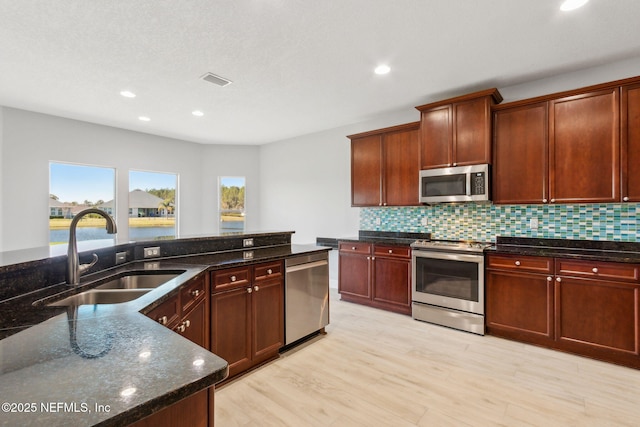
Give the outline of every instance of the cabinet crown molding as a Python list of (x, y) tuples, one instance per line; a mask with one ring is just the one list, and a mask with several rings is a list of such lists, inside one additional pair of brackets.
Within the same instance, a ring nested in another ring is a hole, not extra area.
[(463, 95), (456, 97), (430, 103), (415, 107), (417, 110), (422, 111), (449, 104), (468, 101), (469, 100), (485, 97), (491, 97), (494, 104), (499, 104), (503, 99), (497, 88), (493, 88), (485, 90)]

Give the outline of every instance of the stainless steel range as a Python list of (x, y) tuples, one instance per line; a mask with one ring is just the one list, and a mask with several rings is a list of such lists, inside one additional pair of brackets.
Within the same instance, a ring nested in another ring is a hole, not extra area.
[(484, 259), (483, 250), (490, 245), (485, 243), (471, 242), (429, 241), (418, 240), (412, 244), (412, 318), (483, 335), (485, 331), (484, 314)]

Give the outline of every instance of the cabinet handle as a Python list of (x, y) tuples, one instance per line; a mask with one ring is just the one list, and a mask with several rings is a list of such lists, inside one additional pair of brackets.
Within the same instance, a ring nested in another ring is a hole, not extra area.
[(383, 206), (387, 206), (387, 203), (385, 202), (384, 201)]
[(185, 332), (186, 327), (185, 327), (184, 323), (176, 327), (176, 332), (177, 330), (180, 334), (181, 333)]
[(235, 274), (234, 276), (231, 276), (230, 279), (231, 282), (235, 282), (237, 278), (236, 278)]
[(375, 259), (374, 255), (372, 258), (371, 256), (371, 260), (375, 260)]
[(273, 273), (272, 269), (268, 269), (267, 272), (268, 275), (271, 275)]
[(353, 246), (352, 245), (351, 250), (356, 250), (356, 248), (357, 247)]
[(254, 290), (250, 287), (248, 288), (247, 289), (247, 293), (251, 294), (253, 291)]
[(553, 280), (551, 276), (548, 276), (547, 279), (548, 282), (551, 282)]
[(183, 323), (187, 329), (188, 328), (190, 327), (190, 320), (185, 320)]
[(196, 290), (191, 291), (191, 295), (196, 298), (200, 295), (200, 290), (196, 289)]
[(380, 201), (379, 206), (382, 206), (382, 203)]
[(550, 201), (551, 203), (555, 203), (555, 199), (553, 197)]
[(556, 280), (557, 282), (561, 282), (563, 280), (559, 277), (557, 277)]
[(548, 201), (548, 199), (544, 198), (542, 200), (543, 203), (547, 203)]
[(390, 249), (388, 252), (390, 254), (394, 253), (392, 252), (394, 251)]
[(625, 198), (624, 196), (622, 200), (625, 202), (628, 202), (629, 201), (629, 197), (625, 196)]
[(456, 165), (457, 167), (457, 163), (453, 162), (455, 163), (451, 164), (455, 167)]
[(593, 273), (598, 273), (598, 268), (594, 267), (592, 270)]
[(255, 285), (257, 286), (254, 286), (254, 290), (257, 291), (259, 291), (259, 286)]
[(518, 266), (522, 265), (521, 264), (521, 262), (519, 261), (515, 261), (515, 265)]
[(166, 325), (168, 320), (167, 316), (162, 316), (157, 319), (157, 320), (160, 324), (165, 325)]

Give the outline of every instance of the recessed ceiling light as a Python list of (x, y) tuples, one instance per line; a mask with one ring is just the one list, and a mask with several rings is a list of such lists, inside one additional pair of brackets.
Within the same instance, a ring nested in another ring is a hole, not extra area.
[(130, 91), (125, 90), (120, 92), (121, 96), (128, 98), (135, 98), (136, 96), (136, 94)]
[(388, 73), (390, 72), (390, 68), (388, 65), (384, 64), (377, 66), (374, 71), (375, 73), (379, 75), (383, 75)]
[(563, 11), (569, 11), (574, 10), (583, 6), (589, 1), (587, 0), (565, 0), (562, 4), (560, 8)]
[(150, 118), (145, 116), (140, 116), (137, 118), (141, 121), (148, 122), (150, 121)]
[(192, 115), (197, 116), (195, 117), (200, 117), (204, 116), (204, 113), (202, 111), (198, 110), (194, 110), (193, 112), (192, 110)]

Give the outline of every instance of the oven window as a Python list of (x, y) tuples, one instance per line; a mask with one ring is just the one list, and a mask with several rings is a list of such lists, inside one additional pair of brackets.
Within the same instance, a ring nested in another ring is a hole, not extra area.
[(454, 174), (456, 175), (437, 176), (427, 177), (422, 177), (422, 197), (433, 196), (443, 196), (466, 195), (466, 174)]
[(479, 302), (479, 292), (478, 279), (479, 269), (477, 263), (470, 262), (424, 258), (418, 257), (416, 260), (416, 279), (415, 288), (418, 293), (448, 297), (457, 299), (461, 299), (474, 302)]

